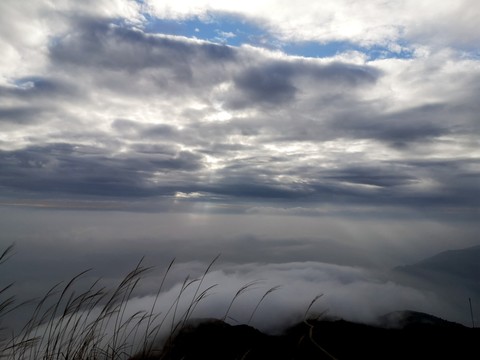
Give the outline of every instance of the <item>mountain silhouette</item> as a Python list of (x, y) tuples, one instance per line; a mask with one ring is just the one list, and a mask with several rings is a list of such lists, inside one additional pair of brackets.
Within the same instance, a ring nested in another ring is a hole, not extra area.
[[(394, 281), (408, 285), (435, 294), (439, 300), (443, 302), (443, 309), (437, 310), (451, 319), (466, 325), (471, 325), (472, 321), (478, 324), (478, 312), (480, 309), (480, 246), (475, 246), (469, 248), (445, 251), (411, 265), (401, 266), (394, 268), (390, 275)], [(473, 304), (473, 314), (469, 308), (469, 304)]]
[(467, 249), (451, 250), (445, 251), (414, 264), (395, 268), (395, 270), (416, 274), (426, 274), (434, 272), (444, 275), (459, 277), (466, 281), (480, 282), (480, 246), (465, 248)]
[[(418, 359), (479, 359), (478, 342), (480, 338), (480, 329), (468, 327), (424, 312), (405, 310), (388, 313), (380, 317), (374, 325), (356, 323), (339, 319), (303, 321), (287, 329), (280, 335), (268, 335), (246, 325), (231, 325), (221, 320), (207, 319), (189, 323), (160, 347), (158, 352), (147, 355), (138, 355), (130, 360), (193, 360), (197, 359), (224, 360), (257, 360), (264, 359), (287, 360), (334, 359), (341, 360), (366, 358), (375, 360)], [(480, 245), (465, 249), (445, 251), (414, 264), (396, 267), (392, 272), (397, 280), (402, 278), (414, 283), (423, 290), (434, 291), (446, 299), (450, 296), (463, 307), (467, 306), (469, 297), (480, 300)], [(462, 310), (468, 320), (462, 319), (463, 324), (470, 324), (470, 313)]]
[(149, 356), (137, 356), (131, 360), (168, 360), (193, 359), (228, 360), (240, 359), (251, 360), (270, 359), (281, 360), (302, 359), (309, 360), (336, 359), (341, 360), (366, 358), (371, 359), (478, 359), (478, 340), (480, 336), (479, 329), (473, 329), (426, 314), (412, 311), (400, 311), (382, 316), (379, 321), (383, 326), (375, 326), (350, 322), (343, 320), (307, 320), (289, 328), (281, 335), (267, 335), (247, 325), (233, 326), (219, 320), (208, 320), (184, 327), (177, 335), (168, 340), (160, 353)]

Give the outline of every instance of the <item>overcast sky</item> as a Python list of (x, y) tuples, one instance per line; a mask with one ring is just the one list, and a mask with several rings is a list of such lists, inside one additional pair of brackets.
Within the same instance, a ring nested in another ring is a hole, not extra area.
[[(122, 276), (143, 255), (160, 267), (176, 256), (182, 264), (206, 263), (220, 252), (224, 268), (249, 265), (249, 277), (275, 267), (273, 278), (293, 276), (311, 289), (311, 279), (328, 273), (334, 283), (343, 284), (344, 273), (352, 271), (359, 284), (369, 284), (366, 276), (356, 273), (411, 263), (444, 250), (478, 244), (480, 225), (480, 33), (478, 29), (480, 6), (476, 0), (354, 0), (293, 1), (108, 0), (0, 1), (0, 242), (5, 247), (15, 241), (18, 252), (9, 264), (10, 278), (37, 278), (36, 287), (55, 277), (67, 277), (92, 266), (114, 278)], [(402, 301), (390, 302), (390, 308), (409, 305), (408, 301), (424, 304), (412, 288)], [(319, 278), (318, 285), (335, 296), (339, 288)], [(310, 269), (313, 261), (315, 271), (285, 273), (288, 267)], [(330, 265), (344, 267), (342, 271), (324, 270)], [(361, 290), (355, 293), (369, 304)]]

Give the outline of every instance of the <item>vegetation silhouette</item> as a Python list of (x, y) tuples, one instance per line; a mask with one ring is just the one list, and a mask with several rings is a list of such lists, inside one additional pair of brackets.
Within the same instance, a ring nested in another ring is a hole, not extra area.
[[(174, 300), (164, 313), (157, 313), (156, 309), (167, 278), (175, 262), (174, 258), (164, 271), (152, 303), (148, 309), (131, 313), (126, 309), (142, 278), (153, 269), (143, 265), (143, 259), (112, 289), (101, 286), (99, 278), (81, 292), (76, 289), (79, 280), (91, 270), (82, 271), (65, 284), (59, 283), (50, 288), (42, 298), (17, 304), (16, 297), (8, 294), (15, 288), (12, 282), (0, 288), (0, 327), (4, 317), (33, 305), (32, 316), (18, 332), (7, 332), (5, 328), (0, 334), (0, 358), (8, 360), (113, 360), (248, 359), (329, 359), (424, 359), (436, 358), (449, 359), (478, 359), (479, 329), (472, 329), (425, 314), (409, 311), (388, 314), (381, 318), (378, 326), (353, 323), (339, 319), (328, 319), (324, 312), (315, 315), (311, 310), (313, 306), (323, 295), (318, 295), (311, 301), (298, 324), (287, 329), (280, 335), (267, 335), (249, 325), (266, 297), (278, 290), (281, 286), (274, 286), (264, 292), (249, 315), (245, 324), (233, 325), (227, 323), (230, 312), (239, 297), (259, 282), (250, 282), (240, 287), (229, 302), (223, 318), (195, 320), (194, 315), (198, 304), (206, 299), (219, 284), (206, 284), (206, 277), (219, 256), (210, 262), (201, 276), (196, 278), (185, 277)], [(0, 254), (0, 266), (13, 255), (13, 245), (9, 247)]]

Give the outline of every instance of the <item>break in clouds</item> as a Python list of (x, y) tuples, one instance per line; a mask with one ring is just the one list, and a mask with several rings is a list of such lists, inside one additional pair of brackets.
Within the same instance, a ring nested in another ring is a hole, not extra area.
[[(389, 267), (415, 261), (445, 249), (474, 244), (477, 240), (480, 198), (479, 101), (480, 71), (477, 24), (478, 5), (472, 1), (448, 2), (417, 2), (352, 4), (341, 1), (329, 2), (328, 11), (310, 8), (311, 2), (302, 2), (302, 7), (257, 0), (258, 7), (184, 1), (180, 7), (166, 1), (113, 1), (51, 2), (3, 1), (0, 7), (0, 192), (2, 244), (17, 243), (18, 259), (8, 268), (26, 282), (33, 270), (39, 277), (34, 287), (20, 286), (26, 297), (57, 277), (59, 267), (69, 276), (94, 264), (114, 279), (132, 263), (132, 257), (148, 254), (163, 264), (180, 255), (187, 267), (196, 261), (203, 265), (220, 252), (223, 270), (212, 273), (212, 281), (237, 287), (261, 276), (269, 279), (265, 286), (291, 284), (272, 296), (272, 309), (279, 312), (304, 306), (319, 292), (325, 292), (326, 309), (362, 322), (389, 310), (408, 307), (452, 314), (434, 294), (373, 277), (363, 267)], [(172, 35), (167, 31), (152, 31), (151, 22), (196, 20), (211, 24), (223, 16), (254, 24), (269, 35), (262, 39), (235, 45), (205, 37)], [(314, 42), (323, 45), (345, 43), (352, 48), (321, 57), (292, 55), (287, 44)], [(145, 298), (155, 291), (153, 286), (144, 289)], [(183, 280), (178, 276), (170, 287)]]

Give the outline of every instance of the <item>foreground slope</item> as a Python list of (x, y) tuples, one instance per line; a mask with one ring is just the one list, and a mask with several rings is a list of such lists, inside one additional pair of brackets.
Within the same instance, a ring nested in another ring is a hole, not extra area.
[(135, 360), (156, 359), (172, 360), (189, 359), (209, 359), (213, 360), (244, 359), (358, 359), (362, 358), (375, 359), (478, 359), (478, 344), (480, 333), (478, 329), (473, 329), (437, 318), (431, 315), (410, 311), (387, 314), (378, 320), (381, 326), (374, 326), (339, 320), (326, 321), (310, 320), (302, 322), (286, 330), (284, 334), (279, 336), (266, 335), (251, 327), (244, 325), (232, 326), (220, 320), (209, 320), (188, 326), (166, 344), (162, 352), (151, 356), (137, 356)]

